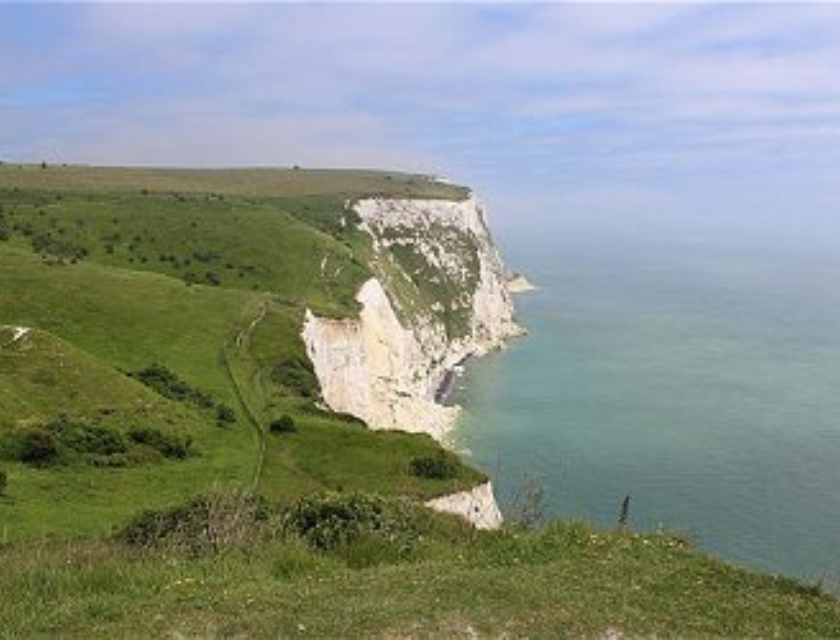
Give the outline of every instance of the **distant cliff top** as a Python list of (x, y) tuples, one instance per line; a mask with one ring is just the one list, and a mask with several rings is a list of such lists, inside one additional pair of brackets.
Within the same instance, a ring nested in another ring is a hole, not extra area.
[(3, 163), (0, 167), (0, 188), (16, 187), (29, 189), (122, 192), (135, 192), (139, 189), (154, 192), (208, 193), (230, 195), (272, 196), (339, 195), (353, 199), (368, 197), (389, 197), (464, 200), (470, 195), (470, 189), (442, 181), (432, 176), (373, 170), (277, 168), (208, 169), (95, 167), (83, 165), (17, 164)]

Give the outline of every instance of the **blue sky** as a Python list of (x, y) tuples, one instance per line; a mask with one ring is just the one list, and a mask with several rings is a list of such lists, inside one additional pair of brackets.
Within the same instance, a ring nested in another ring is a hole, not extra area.
[(840, 4), (512, 4), (508, 5), (286, 4), (0, 4), (0, 159), (118, 164), (372, 166), (433, 172), (476, 186), (496, 209), (577, 211), (590, 216), (614, 211), (748, 209), (792, 215), (804, 207), (836, 212), (840, 190)]

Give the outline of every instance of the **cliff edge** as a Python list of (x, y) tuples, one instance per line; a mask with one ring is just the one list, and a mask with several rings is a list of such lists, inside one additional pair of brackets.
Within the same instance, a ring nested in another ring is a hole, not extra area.
[(473, 196), (462, 201), (403, 199), (363, 199), (352, 205), (350, 220), (371, 237), (370, 267), (375, 275), (364, 283), (355, 298), (362, 308), (357, 318), (331, 319), (307, 311), (302, 335), (322, 391), (323, 400), (332, 410), (354, 414), (376, 429), (398, 429), (429, 434), (444, 441), (457, 416), (457, 408), (440, 405), (439, 389), (446, 384), (454, 367), (471, 357), (481, 355), (523, 332), (514, 319), (514, 310), (507, 284), (509, 274), (492, 239), (483, 207)]

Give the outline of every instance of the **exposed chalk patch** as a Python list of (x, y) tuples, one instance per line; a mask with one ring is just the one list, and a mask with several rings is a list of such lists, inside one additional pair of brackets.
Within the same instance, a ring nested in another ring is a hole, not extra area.
[(3, 329), (11, 330), (12, 334), (12, 340), (7, 344), (13, 344), (17, 342), (24, 337), (29, 333), (31, 329), (27, 327), (13, 326), (2, 326)]
[(465, 519), (477, 529), (491, 530), (500, 528), (503, 522), (502, 515), (495, 500), (491, 482), (487, 482), (472, 489), (444, 496), (427, 501), (425, 505), (437, 511), (452, 514)]

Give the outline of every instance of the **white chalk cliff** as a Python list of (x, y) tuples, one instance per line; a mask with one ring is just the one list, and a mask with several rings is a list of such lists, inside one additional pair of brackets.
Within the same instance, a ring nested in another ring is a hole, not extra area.
[(498, 529), (503, 523), (502, 515), (496, 503), (491, 483), (489, 482), (477, 486), (470, 490), (444, 496), (427, 501), (425, 505), (435, 510), (460, 516), (465, 519), (478, 529)]
[[(354, 414), (375, 429), (396, 429), (427, 433), (443, 441), (456, 419), (458, 409), (436, 403), (436, 392), (452, 368), (470, 356), (478, 356), (502, 345), (505, 340), (522, 332), (514, 320), (512, 303), (507, 284), (510, 276), (492, 240), (481, 204), (471, 197), (465, 200), (365, 199), (352, 205), (358, 226), (372, 237), (372, 277), (362, 286), (356, 298), (362, 308), (358, 318), (337, 319), (321, 318), (307, 310), (302, 336), (321, 387), (323, 400), (332, 410)], [(482, 507), (482, 522), (501, 522), (488, 485), (491, 508)], [(454, 500), (459, 504), (474, 504), (475, 500)], [(475, 516), (463, 511), (462, 515), (473, 521)]]
[(512, 301), (507, 288), (507, 271), (488, 231), (483, 208), (473, 197), (463, 201), (368, 199), (357, 202), (354, 207), (362, 229), (372, 236), (374, 277), (367, 281), (356, 295), (362, 309), (359, 317), (339, 320), (320, 318), (308, 311), (302, 335), (321, 388), (324, 401), (331, 409), (356, 415), (374, 428), (395, 429), (428, 433), (441, 441), (456, 419), (457, 409), (436, 404), (434, 395), (449, 370), (468, 357), (484, 354), (522, 331), (514, 322)]

